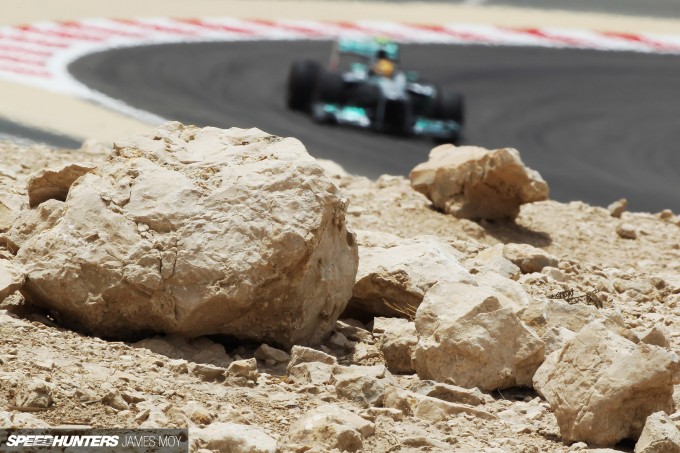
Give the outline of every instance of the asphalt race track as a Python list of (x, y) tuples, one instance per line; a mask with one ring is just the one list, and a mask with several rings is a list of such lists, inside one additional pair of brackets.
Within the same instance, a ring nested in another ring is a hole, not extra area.
[[(551, 187), (551, 198), (561, 201), (582, 200), (602, 207), (621, 197), (628, 198), (632, 210), (656, 212), (667, 207), (680, 213), (680, 56), (540, 48), (433, 45), (409, 45), (402, 49), (402, 67), (419, 71), (428, 80), (465, 93), (467, 105), (466, 142), (491, 148), (509, 146), (519, 148), (524, 162), (541, 173)], [(256, 42), (181, 44), (126, 48), (87, 56), (70, 65), (71, 74), (90, 87), (137, 107), (170, 119), (198, 125), (256, 127), (275, 134), (300, 138), (314, 156), (336, 160), (351, 172), (373, 177), (386, 173), (406, 175), (413, 166), (425, 160), (433, 144), (429, 140), (397, 138), (354, 129), (317, 125), (304, 115), (288, 111), (284, 104), (284, 90), (289, 64), (296, 58), (327, 60), (331, 46), (330, 42)]]

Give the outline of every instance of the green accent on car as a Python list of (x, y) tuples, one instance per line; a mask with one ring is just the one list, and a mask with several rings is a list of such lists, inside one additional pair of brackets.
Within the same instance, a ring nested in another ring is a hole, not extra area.
[(392, 41), (377, 38), (373, 40), (364, 40), (342, 39), (338, 41), (338, 52), (342, 53), (351, 54), (362, 56), (369, 58), (374, 58), (379, 49), (385, 51), (389, 59), (395, 61), (399, 61), (399, 45)]

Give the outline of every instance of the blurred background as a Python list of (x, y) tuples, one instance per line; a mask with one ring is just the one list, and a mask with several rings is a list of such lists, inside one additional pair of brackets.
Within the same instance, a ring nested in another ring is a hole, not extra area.
[[(551, 188), (551, 198), (561, 201), (581, 200), (602, 207), (620, 198), (628, 198), (630, 210), (657, 212), (667, 207), (680, 213), (680, 6), (675, 0), (564, 0), (481, 0), (414, 2), (404, 1), (367, 2), (329, 1), (122, 0), (106, 5), (84, 0), (65, 0), (46, 3), (39, 0), (5, 0), (7, 13), (0, 19), (0, 139), (73, 148), (89, 137), (106, 142), (141, 132), (165, 119), (206, 126), (259, 128), (274, 134), (300, 138), (313, 156), (335, 160), (349, 172), (374, 178), (384, 173), (404, 175), (425, 159), (435, 143), (431, 140), (314, 123), (306, 113), (290, 111), (286, 105), (287, 76), (293, 60), (308, 59), (327, 64), (334, 44), (328, 33), (308, 32), (326, 21), (341, 30), (359, 31), (367, 36), (386, 35), (401, 43), (400, 68), (418, 72), (425, 82), (463, 94), (466, 110), (461, 144), (518, 148), (525, 163), (540, 172)], [(423, 39), (388, 31), (401, 24), (415, 24), (448, 36), (441, 42), (424, 29)], [(466, 34), (450, 25), (469, 24)], [(193, 18), (204, 20), (201, 35)], [(509, 29), (515, 38), (499, 38)]]

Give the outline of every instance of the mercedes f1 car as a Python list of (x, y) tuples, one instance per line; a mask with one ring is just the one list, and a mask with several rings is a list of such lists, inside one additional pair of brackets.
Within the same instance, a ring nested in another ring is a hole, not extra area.
[(437, 86), (422, 82), (416, 72), (398, 70), (399, 46), (395, 42), (383, 40), (355, 40), (341, 39), (334, 46), (329, 67), (324, 69), (318, 62), (311, 60), (294, 61), (289, 72), (287, 87), (287, 104), (290, 109), (306, 112), (317, 122), (347, 125), (397, 134), (431, 137), (438, 141), (456, 142), (460, 135), (464, 120), (463, 98), (460, 94), (441, 90)]

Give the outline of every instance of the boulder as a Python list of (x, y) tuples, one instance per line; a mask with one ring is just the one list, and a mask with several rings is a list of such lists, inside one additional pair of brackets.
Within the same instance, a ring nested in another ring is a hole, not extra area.
[(648, 416), (654, 412), (663, 411), (672, 412), (673, 384), (680, 382), (680, 360), (677, 355), (663, 348), (642, 343), (636, 344), (615, 333), (600, 322), (593, 322), (582, 329), (559, 350), (551, 354), (536, 372), (533, 380), (534, 388), (548, 401), (557, 420), (562, 439), (567, 442), (583, 441), (598, 446), (612, 446), (624, 438), (638, 438)]
[(52, 199), (65, 201), (71, 187), (76, 180), (87, 173), (94, 170), (97, 166), (92, 163), (84, 162), (82, 163), (70, 163), (54, 169), (46, 169), (31, 177), (28, 182), (27, 190), (29, 201), (29, 205), (32, 209), (47, 200)]
[(503, 249), (503, 256), (514, 264), (518, 266), (521, 272), (527, 274), (527, 273), (540, 272), (543, 268), (548, 266), (553, 267), (557, 267), (559, 263), (559, 259), (539, 248), (534, 247), (528, 244), (519, 244), (511, 243), (505, 245)]
[(297, 422), (293, 424), (282, 442), (284, 451), (305, 451), (313, 447), (324, 447), (325, 451), (336, 449), (340, 451), (356, 452), (363, 449), (363, 440), (375, 433), (375, 425), (350, 411), (331, 404), (325, 404), (309, 411), (302, 416)]
[(487, 391), (515, 386), (530, 385), (535, 371), (544, 359), (544, 342), (518, 318), (511, 308), (503, 308), (498, 295), (493, 289), (452, 282), (440, 282), (431, 288), (417, 312), (415, 324), (419, 339), (414, 353), (414, 363), (417, 374), (422, 379), (430, 379), (442, 382), (447, 380), (456, 385), (469, 388), (474, 387)]
[(242, 339), (284, 345), (318, 343), (329, 334), (350, 297), (359, 255), (353, 235), (345, 226), (346, 200), (297, 139), (276, 137), (257, 130), (204, 128), (168, 123), (147, 134), (115, 146), (106, 163), (78, 179), (71, 188), (62, 215), (55, 225), (30, 238), (20, 249), (16, 258), (27, 267), (29, 282), (23, 293), (32, 303), (57, 311), (65, 324), (99, 336), (126, 339), (157, 332), (192, 337), (211, 334), (226, 334)]
[(468, 282), (472, 282), (473, 278), (465, 268), (458, 261), (459, 253), (443, 240), (433, 236), (423, 236), (405, 240), (398, 245), (391, 247), (359, 247), (359, 266), (352, 296), (346, 311), (351, 315), (388, 316), (402, 316), (413, 315), (428, 289), (439, 280), (445, 279)]
[(191, 446), (191, 451), (196, 451), (202, 448), (211, 451), (215, 451), (235, 453), (277, 453), (277, 441), (264, 432), (261, 428), (248, 425), (233, 423), (215, 422), (203, 428), (191, 428), (189, 434)]
[(412, 362), (412, 356), (416, 345), (418, 341), (417, 334), (414, 322), (399, 318), (375, 318), (373, 333), (380, 336), (379, 343), (379, 347), (382, 353), (387, 367), (392, 373), (403, 374), (407, 374), (414, 373), (414, 368)]
[(642, 433), (635, 446), (634, 453), (680, 453), (680, 431), (668, 415), (663, 412), (657, 412), (647, 417)]
[(0, 302), (1, 302), (10, 295), (22, 287), (26, 279), (26, 271), (22, 266), (13, 261), (2, 259), (0, 259)]
[(432, 149), (427, 162), (418, 165), (409, 173), (412, 187), (430, 199), (436, 208), (460, 218), (477, 218), (492, 219), (517, 217), (521, 204), (548, 199), (548, 185), (537, 172), (524, 166), (517, 150), (510, 148), (491, 150), (470, 146), (456, 147), (452, 145), (443, 145)]

